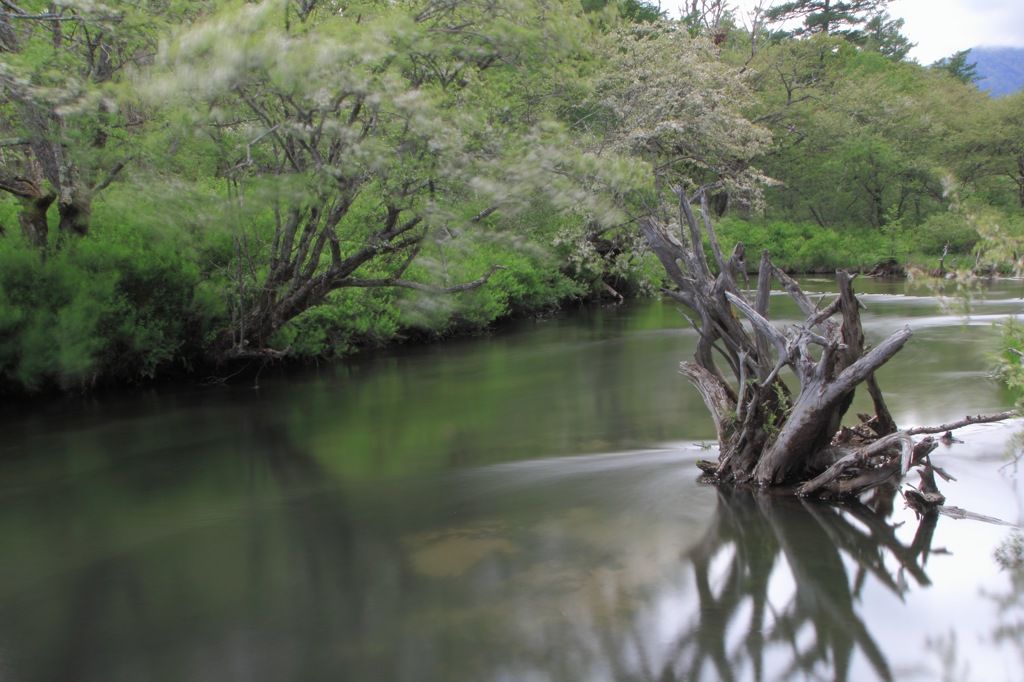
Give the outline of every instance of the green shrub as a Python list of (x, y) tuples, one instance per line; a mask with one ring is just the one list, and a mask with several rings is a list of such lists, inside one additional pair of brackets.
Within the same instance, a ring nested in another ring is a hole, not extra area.
[(963, 254), (970, 253), (979, 240), (979, 234), (968, 222), (963, 216), (952, 212), (935, 213), (926, 219), (922, 224), (913, 230), (910, 240), (914, 250), (929, 256), (941, 256), (948, 243), (950, 254)]
[(103, 344), (97, 330), (112, 301), (117, 272), (88, 272), (63, 254), (58, 253), (43, 261), (40, 253), (15, 236), (0, 241), (0, 309), (5, 311), (0, 322), (0, 375), (9, 383), (35, 392), (51, 382), (65, 389), (90, 384), (96, 379), (98, 354)]
[[(474, 235), (449, 235), (424, 247), (421, 257), (403, 274), (403, 279), (437, 287), (444, 287), (475, 280), (495, 265), (501, 266), (483, 286), (461, 293), (441, 294), (402, 288), (343, 288), (331, 293), (323, 303), (308, 310), (284, 326), (271, 340), (271, 346), (304, 357), (340, 357), (359, 347), (385, 343), (407, 335), (434, 338), (484, 330), (497, 321), (511, 316), (553, 309), (565, 301), (585, 294), (585, 287), (565, 276), (559, 269), (560, 261), (531, 244), (530, 240), (514, 234), (487, 233)], [(391, 273), (370, 262), (359, 275), (366, 278), (385, 277)]]
[(0, 234), (12, 234), (20, 230), (18, 219), (18, 215), (22, 207), (8, 195), (0, 195)]
[(756, 271), (762, 249), (768, 249), (776, 265), (787, 270), (802, 272), (866, 266), (888, 256), (891, 247), (884, 236), (876, 230), (850, 228), (835, 230), (805, 223), (799, 224), (777, 221), (752, 222), (728, 216), (717, 223), (716, 230), (723, 249), (729, 252), (738, 241), (745, 244), (748, 269)]
[(203, 286), (199, 267), (181, 241), (172, 240), (133, 224), (96, 224), (88, 237), (63, 240), (62, 248), (42, 252), (29, 246), (19, 235), (9, 235), (0, 241), (0, 387), (33, 392), (55, 387), (65, 390), (80, 390), (106, 382), (135, 382), (152, 378), (176, 366), (180, 368), (197, 353), (205, 335), (224, 314), (218, 297)]
[(295, 356), (310, 358), (338, 358), (361, 346), (383, 343), (395, 337), (398, 332), (398, 313), (395, 305), (396, 291), (389, 289), (359, 289), (353, 288), (331, 292), (324, 303), (308, 310), (291, 321), (275, 334), (270, 343), (273, 348), (286, 349)]
[(586, 290), (584, 285), (566, 276), (559, 269), (560, 261), (522, 237), (502, 234), (490, 234), (472, 239), (465, 237), (450, 241), (425, 254), (410, 271), (411, 278), (437, 286), (447, 286), (476, 279), (494, 265), (502, 266), (484, 286), (454, 295), (441, 295), (411, 291), (404, 291), (399, 301), (402, 325), (431, 335), (442, 336), (461, 331), (475, 331), (484, 329), (496, 321), (510, 316), (553, 309), (566, 300), (581, 296)]

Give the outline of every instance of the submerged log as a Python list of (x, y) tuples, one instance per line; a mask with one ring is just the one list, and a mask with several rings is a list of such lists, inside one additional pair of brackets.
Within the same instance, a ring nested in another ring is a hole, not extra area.
[[(700, 462), (705, 475), (718, 482), (790, 487), (799, 495), (855, 496), (885, 483), (902, 480), (910, 468), (939, 473), (928, 457), (938, 443), (930, 437), (916, 443), (911, 436), (939, 433), (975, 423), (1007, 419), (1017, 413), (968, 418), (956, 424), (900, 430), (888, 410), (874, 373), (900, 351), (913, 334), (907, 326), (898, 330), (873, 348), (867, 348), (859, 314), (864, 306), (853, 291), (854, 275), (837, 270), (838, 295), (824, 306), (811, 300), (795, 281), (774, 265), (767, 250), (761, 254), (756, 291), (742, 289), (738, 282), (746, 277), (745, 248), (739, 243), (727, 260), (719, 244), (703, 189), (693, 197), (676, 188), (679, 204), (676, 220), (667, 222), (649, 216), (638, 224), (653, 253), (658, 257), (674, 287), (664, 292), (689, 310), (683, 314), (700, 335), (694, 361), (681, 363), (681, 372), (700, 392), (716, 426), (719, 449), (718, 463)], [(798, 305), (806, 319), (801, 323), (782, 330), (770, 322), (770, 297), (775, 283)], [(872, 399), (874, 415), (863, 415), (860, 423), (851, 429), (841, 426), (858, 387), (863, 385)], [(699, 204), (699, 217), (691, 204)]]

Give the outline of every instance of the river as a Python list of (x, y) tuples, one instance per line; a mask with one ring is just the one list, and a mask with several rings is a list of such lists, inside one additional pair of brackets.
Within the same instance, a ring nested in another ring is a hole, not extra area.
[[(0, 681), (9, 682), (541, 681), (827, 679), (1020, 680), (1024, 670), (1024, 567), (1013, 561), (1014, 528), (971, 520), (917, 520), (898, 497), (838, 508), (700, 485), (694, 462), (715, 456), (713, 427), (699, 396), (676, 371), (697, 340), (671, 303), (653, 301), (517, 322), (489, 336), (384, 352), (307, 372), (187, 389), (167, 388), (0, 410)], [(869, 343), (908, 323), (916, 335), (878, 379), (901, 426), (934, 424), (1009, 407), (1013, 397), (987, 376), (1000, 340), (994, 324), (1024, 309), (1024, 284), (1004, 281), (966, 296), (941, 297), (924, 285), (858, 280)], [(1009, 458), (1020, 422), (970, 427), (932, 457), (959, 480), (941, 485), (948, 505), (1020, 524), (1024, 491)], [(781, 297), (773, 299), (777, 319), (797, 322), (796, 310)], [(835, 291), (826, 278), (803, 282), (810, 291)]]

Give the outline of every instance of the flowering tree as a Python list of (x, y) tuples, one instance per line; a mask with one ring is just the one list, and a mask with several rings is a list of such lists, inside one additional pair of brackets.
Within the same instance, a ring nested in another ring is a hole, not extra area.
[[(236, 252), (233, 321), (217, 343), (221, 353), (231, 355), (268, 354), (272, 335), (293, 318), (323, 301), (330, 292), (350, 287), (404, 287), (446, 294), (482, 285), (500, 266), (496, 263), (469, 281), (436, 281), (409, 276), (424, 247), (438, 234), (450, 236), (485, 228), (488, 219), (544, 195), (556, 182), (542, 179), (548, 137), (544, 99), (537, 96), (545, 69), (530, 61), (538, 54), (554, 66), (571, 50), (574, 17), (555, 4), (534, 1), (428, 0), (396, 4), (263, 1), (218, 12), (184, 32), (162, 57), (166, 75), (151, 84), (150, 98), (174, 106), (186, 140), (190, 129), (210, 141), (231, 195), (223, 220), (232, 226)], [(529, 173), (524, 161), (531, 158), (537, 167)]]

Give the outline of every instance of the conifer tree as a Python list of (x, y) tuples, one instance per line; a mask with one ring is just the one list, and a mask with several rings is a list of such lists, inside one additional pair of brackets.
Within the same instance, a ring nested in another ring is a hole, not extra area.
[(794, 30), (794, 35), (815, 34), (845, 34), (856, 31), (873, 17), (883, 12), (889, 0), (851, 0), (847, 2), (839, 0), (792, 0), (769, 8), (765, 16), (770, 23), (782, 23), (796, 19), (803, 18), (803, 26)]

